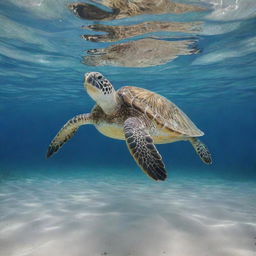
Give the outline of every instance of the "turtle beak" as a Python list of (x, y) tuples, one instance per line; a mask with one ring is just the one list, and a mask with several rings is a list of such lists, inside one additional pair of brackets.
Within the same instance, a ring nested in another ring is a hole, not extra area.
[(90, 72), (86, 73), (85, 72), (84, 78), (84, 82), (88, 82), (88, 79), (90, 75)]
[(97, 87), (96, 89), (94, 85), (93, 87), (93, 83), (94, 79), (92, 73), (93, 72), (89, 72), (85, 74), (84, 77), (84, 87), (89, 94), (97, 94), (99, 93)]
[(90, 72), (89, 72), (85, 74), (84, 77), (84, 87), (87, 88), (88, 87), (88, 83), (89, 85), (92, 81), (92, 75), (91, 77)]

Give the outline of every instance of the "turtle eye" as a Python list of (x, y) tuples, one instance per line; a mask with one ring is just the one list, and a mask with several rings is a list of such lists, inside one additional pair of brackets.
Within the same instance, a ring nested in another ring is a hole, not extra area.
[(101, 83), (97, 82), (95, 84), (96, 88), (97, 88), (101, 90), (103, 89), (103, 87)]
[(101, 78), (102, 80), (102, 75), (100, 75), (96, 78), (100, 80)]

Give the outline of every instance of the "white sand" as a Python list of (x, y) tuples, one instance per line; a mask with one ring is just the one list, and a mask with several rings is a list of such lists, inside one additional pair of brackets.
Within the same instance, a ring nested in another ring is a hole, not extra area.
[(13, 180), (2, 180), (0, 184), (0, 256), (92, 256), (97, 255), (130, 256), (157, 256), (161, 255), (172, 256), (256, 256), (256, 183), (246, 183), (190, 179), (173, 179), (163, 183), (156, 183), (146, 179), (136, 180), (132, 178), (123, 180), (119, 177), (93, 179), (85, 177), (68, 178), (37, 178)]

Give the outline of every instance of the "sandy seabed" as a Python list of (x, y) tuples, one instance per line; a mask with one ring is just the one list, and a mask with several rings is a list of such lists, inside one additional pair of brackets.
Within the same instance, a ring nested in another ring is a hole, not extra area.
[(256, 256), (256, 183), (234, 182), (222, 180), (200, 179), (193, 178), (187, 179), (177, 178), (164, 183), (156, 183), (150, 180), (123, 179), (119, 176), (108, 178), (90, 178), (78, 177), (37, 177), (14, 179), (2, 179), (0, 185), (0, 256), (95, 256), (99, 255), (128, 256)]

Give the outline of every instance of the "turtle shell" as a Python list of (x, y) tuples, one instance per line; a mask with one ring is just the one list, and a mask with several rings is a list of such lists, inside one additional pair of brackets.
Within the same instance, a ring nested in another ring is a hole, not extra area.
[(118, 90), (118, 94), (123, 100), (126, 104), (140, 111), (148, 116), (152, 120), (156, 122), (160, 128), (165, 128), (171, 131), (177, 132), (185, 136), (192, 137), (196, 137), (204, 135), (204, 133), (196, 127), (196, 126), (182, 110), (178, 108), (175, 104), (171, 102), (161, 95), (157, 94), (145, 89), (131, 86), (125, 86)]

